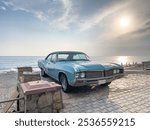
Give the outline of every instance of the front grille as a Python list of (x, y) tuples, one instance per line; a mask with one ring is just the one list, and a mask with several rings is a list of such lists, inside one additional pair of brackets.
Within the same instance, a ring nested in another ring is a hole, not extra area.
[(105, 74), (106, 78), (108, 76), (113, 76), (113, 69), (109, 70), (105, 70)]
[(89, 71), (87, 72), (86, 73), (86, 78), (99, 78), (104, 76), (104, 75), (103, 71)]

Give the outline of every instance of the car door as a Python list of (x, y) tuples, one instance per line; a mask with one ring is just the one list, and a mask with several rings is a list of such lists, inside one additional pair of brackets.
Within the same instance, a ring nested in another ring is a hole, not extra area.
[(55, 52), (53, 55), (52, 53), (50, 60), (47, 64), (47, 68), (48, 74), (49, 75), (54, 78), (56, 79), (56, 78), (55, 74), (56, 76), (55, 71), (55, 66), (57, 59), (57, 54)]
[(49, 71), (51, 67), (50, 64), (52, 56), (52, 54), (51, 54), (47, 56), (45, 60), (45, 65), (44, 69), (45, 67), (45, 71), (48, 75), (52, 76), (50, 74), (50, 71)]

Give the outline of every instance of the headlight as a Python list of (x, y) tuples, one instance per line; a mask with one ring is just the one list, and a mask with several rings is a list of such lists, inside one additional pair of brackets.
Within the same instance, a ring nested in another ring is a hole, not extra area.
[(80, 72), (80, 76), (81, 78), (85, 78), (85, 73), (83, 71), (81, 74)]
[(85, 78), (85, 73), (83, 72), (79, 73), (77, 73), (75, 74), (75, 78)]

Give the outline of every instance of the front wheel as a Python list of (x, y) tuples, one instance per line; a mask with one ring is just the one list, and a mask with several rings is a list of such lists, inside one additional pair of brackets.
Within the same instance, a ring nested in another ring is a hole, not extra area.
[(70, 90), (70, 84), (69, 86), (67, 78), (63, 73), (60, 77), (60, 82), (62, 86), (62, 90), (65, 92), (69, 92)]

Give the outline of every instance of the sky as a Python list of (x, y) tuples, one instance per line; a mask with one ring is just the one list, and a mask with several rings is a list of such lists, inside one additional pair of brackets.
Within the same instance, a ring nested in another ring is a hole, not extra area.
[(150, 0), (0, 0), (0, 56), (43, 56), (55, 51), (70, 50), (74, 50), (81, 51), (93, 56), (149, 56), (150, 52)]

